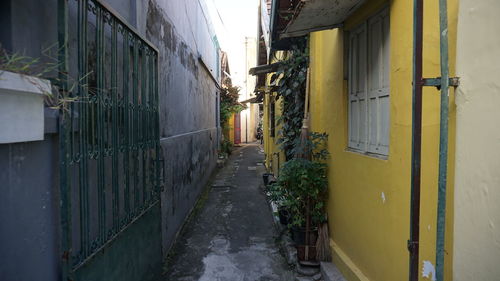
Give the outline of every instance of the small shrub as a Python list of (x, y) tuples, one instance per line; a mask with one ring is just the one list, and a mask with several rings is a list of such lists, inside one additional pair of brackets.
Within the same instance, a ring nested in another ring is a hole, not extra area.
[(327, 166), (323, 161), (329, 155), (325, 145), (327, 137), (326, 133), (310, 133), (309, 138), (298, 145), (294, 151), (296, 154), (308, 154), (309, 158), (300, 158), (296, 157), (286, 162), (281, 169), (277, 182), (269, 186), (269, 193), (271, 200), (286, 208), (292, 217), (288, 227), (303, 227), (306, 221), (308, 212), (313, 225), (317, 225), (326, 221), (324, 209), (324, 203), (328, 186), (327, 173)]
[(228, 156), (232, 154), (233, 145), (231, 141), (227, 140), (223, 140), (221, 144), (221, 153)]

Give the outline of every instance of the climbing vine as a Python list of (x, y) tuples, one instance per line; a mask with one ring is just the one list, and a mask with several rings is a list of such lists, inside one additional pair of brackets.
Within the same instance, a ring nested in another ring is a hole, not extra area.
[(238, 102), (240, 87), (234, 86), (229, 82), (226, 87), (221, 90), (220, 97), (220, 121), (222, 128), (227, 128), (229, 119), (233, 113), (237, 113), (241, 112), (244, 108), (244, 106)]
[(223, 133), (224, 138), (221, 143), (220, 151), (222, 154), (229, 155), (231, 154), (233, 144), (230, 140), (229, 133), (230, 135), (229, 119), (231, 118), (232, 114), (241, 112), (245, 108), (242, 104), (238, 102), (240, 88), (232, 85), (231, 81), (228, 78), (225, 82), (220, 94), (220, 122)]
[(300, 138), (300, 134), (301, 130), (304, 111), (304, 103), (306, 88), (307, 69), (309, 62), (307, 43), (306, 39), (298, 42), (291, 50), (287, 59), (282, 62), (276, 74), (279, 79), (277, 93), (277, 98), (280, 98), (282, 106), (282, 115), (277, 119), (278, 123), (282, 125), (279, 133), (278, 143), (281, 149), (285, 151), (286, 160), (292, 159), (294, 149)]

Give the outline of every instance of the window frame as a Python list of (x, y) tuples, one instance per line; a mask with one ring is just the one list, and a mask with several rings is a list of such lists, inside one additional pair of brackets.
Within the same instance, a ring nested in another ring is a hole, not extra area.
[[(347, 113), (347, 150), (359, 153), (381, 157), (388, 157), (390, 141), (390, 18), (389, 6), (385, 7), (364, 20), (358, 25), (345, 33), (346, 42), (345, 44), (346, 52), (345, 56), (347, 60), (345, 74), (348, 80), (347, 99), (348, 104)], [(377, 49), (373, 48), (373, 29), (376, 24), (380, 24), (379, 40)], [(378, 70), (373, 70), (373, 50), (378, 51)], [(378, 75), (378, 87), (374, 88), (371, 87), (374, 75)], [(370, 106), (376, 106), (374, 115)], [(361, 84), (358, 76), (364, 76)], [(353, 106), (358, 106), (357, 113)], [(375, 128), (375, 136), (372, 135)], [(361, 63), (358, 62), (361, 57)]]

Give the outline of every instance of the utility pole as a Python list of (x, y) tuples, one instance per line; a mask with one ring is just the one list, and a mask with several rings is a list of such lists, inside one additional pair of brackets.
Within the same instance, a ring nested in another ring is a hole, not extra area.
[[(248, 92), (248, 57), (247, 59), (248, 53), (248, 37), (245, 37), (245, 99), (246, 101), (249, 97)], [(245, 115), (245, 143), (248, 143), (248, 117), (250, 109), (245, 109), (248, 110)]]

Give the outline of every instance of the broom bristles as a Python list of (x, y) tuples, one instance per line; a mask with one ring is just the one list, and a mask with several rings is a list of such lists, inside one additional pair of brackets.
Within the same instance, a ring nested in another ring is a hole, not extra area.
[(329, 244), (329, 238), (328, 227), (327, 223), (322, 223), (318, 228), (318, 238), (316, 242), (316, 260), (319, 261), (330, 262), (331, 260), (331, 250)]

